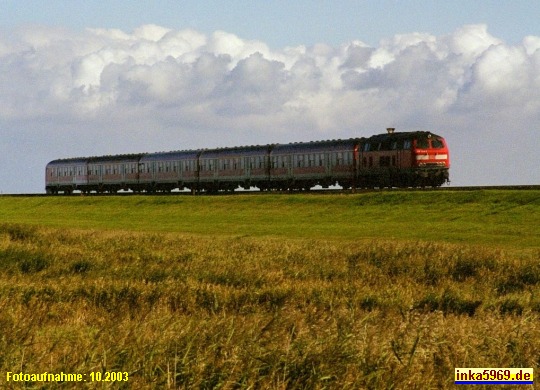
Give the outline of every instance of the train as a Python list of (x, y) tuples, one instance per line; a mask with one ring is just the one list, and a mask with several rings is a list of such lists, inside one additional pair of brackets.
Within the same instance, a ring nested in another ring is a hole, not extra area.
[(203, 193), (214, 193), (257, 188), (262, 191), (291, 191), (330, 187), (336, 185), (349, 189), (397, 187), (438, 187), (449, 182), (450, 157), (446, 139), (429, 131), (396, 132), (394, 128), (387, 128), (387, 132), (367, 137), (305, 142), (149, 153), (127, 154), (78, 158), (56, 159), (46, 165), (45, 189), (47, 194), (98, 193), (115, 193), (125, 191), (139, 193), (171, 192), (177, 190), (190, 191), (194, 194)]

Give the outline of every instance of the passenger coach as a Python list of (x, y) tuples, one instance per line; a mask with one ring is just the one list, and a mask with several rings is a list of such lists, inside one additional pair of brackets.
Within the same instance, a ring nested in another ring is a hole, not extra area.
[(427, 131), (405, 132), (396, 132), (390, 127), (385, 134), (375, 135), (371, 137), (298, 143), (136, 154), (82, 158), (63, 159), (51, 161), (46, 168), (46, 193), (51, 194), (64, 193), (69, 194), (74, 191), (104, 193), (113, 193), (121, 190), (139, 192), (169, 192), (176, 189), (189, 189), (193, 192), (203, 192), (232, 191), (240, 187), (247, 189), (257, 187), (262, 190), (306, 190), (318, 185), (324, 188), (337, 184), (345, 188), (394, 187), (438, 187), (449, 181), (449, 150), (443, 137)]

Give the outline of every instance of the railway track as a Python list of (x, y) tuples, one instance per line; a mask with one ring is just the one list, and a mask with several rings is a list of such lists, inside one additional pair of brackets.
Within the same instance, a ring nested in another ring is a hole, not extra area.
[[(268, 191), (246, 190), (230, 192), (231, 191), (225, 191), (209, 194), (204, 192), (197, 195), (210, 196), (218, 196), (235, 194), (250, 195), (279, 194), (294, 194), (299, 193), (306, 194), (323, 195), (361, 193), (384, 192), (394, 192), (398, 191), (413, 192), (438, 191), (468, 191), (491, 190), (540, 190), (540, 185), (516, 185), (498, 186), (448, 186), (432, 188), (431, 187), (421, 188), (381, 188), (359, 189), (354, 190), (348, 189), (316, 189), (308, 191)], [(141, 193), (129, 192), (106, 193), (85, 195), (81, 193), (74, 193), (68, 196), (130, 196), (137, 195), (179, 196), (192, 195), (190, 191), (174, 191), (172, 192)], [(54, 195), (50, 195), (43, 193), (28, 193), (26, 194), (1, 194), (0, 197), (40, 197), (67, 196), (63, 194)]]

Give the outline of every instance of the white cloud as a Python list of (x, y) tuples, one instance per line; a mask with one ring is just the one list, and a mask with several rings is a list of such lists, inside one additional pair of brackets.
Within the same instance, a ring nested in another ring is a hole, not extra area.
[[(369, 135), (391, 125), (403, 130), (427, 128), (454, 136), (456, 151), (468, 146), (461, 141), (471, 136), (513, 138), (515, 133), (537, 131), (540, 124), (540, 37), (526, 36), (521, 45), (510, 46), (490, 35), (486, 25), (465, 26), (445, 37), (418, 33), (402, 34), (383, 40), (378, 47), (371, 47), (358, 40), (335, 47), (322, 44), (272, 50), (263, 42), (246, 40), (221, 30), (207, 36), (191, 29), (178, 31), (147, 24), (130, 33), (113, 29), (88, 29), (81, 33), (45, 27), (21, 28), (0, 37), (0, 131), (20, 125), (21, 130), (13, 133), (25, 137), (36, 130), (56, 143), (43, 143), (41, 153), (48, 156), (53, 151), (65, 150), (65, 157), (82, 153), (97, 154), (106, 149), (108, 153), (159, 149), (273, 142)], [(475, 160), (475, 170), (461, 170), (462, 182), (478, 180), (478, 164)], [(80, 140), (71, 152), (72, 143), (56, 137), (58, 132)], [(486, 141), (480, 148), (489, 156), (495, 155)], [(494, 158), (488, 157), (485, 166), (499, 164)], [(527, 178), (539, 181), (538, 173), (529, 173)], [(537, 149), (539, 136), (531, 142)]]

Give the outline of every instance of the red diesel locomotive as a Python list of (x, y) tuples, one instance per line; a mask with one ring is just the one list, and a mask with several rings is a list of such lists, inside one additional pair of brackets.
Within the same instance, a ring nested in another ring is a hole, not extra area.
[(394, 132), (394, 128), (389, 128), (386, 133), (363, 138), (269, 145), (122, 155), (54, 160), (46, 165), (46, 194), (81, 192), (113, 193), (121, 190), (141, 192), (169, 191), (188, 188), (194, 193), (202, 192), (232, 191), (240, 187), (247, 189), (257, 187), (261, 190), (290, 190), (309, 189), (318, 185), (324, 188), (337, 184), (345, 188), (422, 187), (438, 187), (449, 181), (449, 150), (443, 137), (426, 131), (404, 132)]

